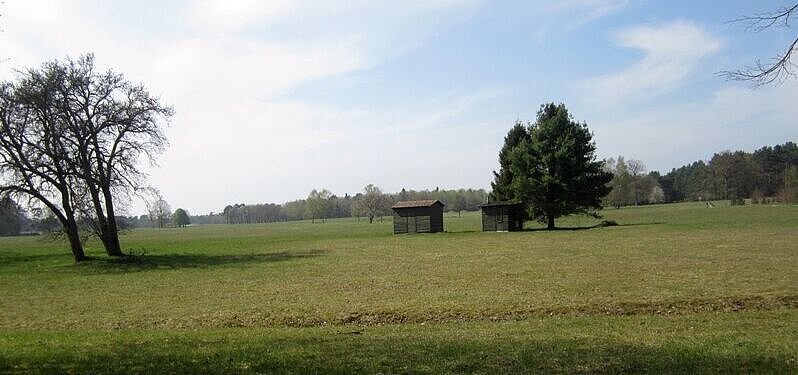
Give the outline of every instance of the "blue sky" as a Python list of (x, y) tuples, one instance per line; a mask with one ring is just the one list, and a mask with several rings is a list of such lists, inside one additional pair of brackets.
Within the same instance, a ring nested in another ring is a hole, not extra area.
[[(797, 139), (798, 81), (756, 89), (715, 77), (715, 71), (740, 67), (776, 55), (798, 32), (798, 27), (755, 33), (727, 20), (786, 5), (790, 1), (665, 1), (601, 0), (530, 1), (435, 0), (394, 2), (366, 1), (235, 0), (221, 1), (72, 1), (6, 0), (2, 12), (3, 78), (13, 78), (13, 69), (93, 51), (99, 64), (122, 72), (131, 80), (143, 83), (177, 111), (167, 130), (171, 145), (155, 167), (147, 166), (153, 183), (174, 207), (184, 207), (197, 214), (220, 210), (228, 203), (282, 202), (306, 196), (312, 188), (326, 188), (338, 194), (357, 192), (371, 182), (390, 192), (406, 188), (488, 188), (503, 138), (516, 119), (531, 120), (542, 102), (565, 102), (576, 120), (587, 122), (595, 137), (600, 158), (620, 155), (643, 160), (651, 170), (666, 171), (725, 149), (749, 150)], [(128, 208), (131, 213), (142, 212), (143, 204), (134, 201)]]

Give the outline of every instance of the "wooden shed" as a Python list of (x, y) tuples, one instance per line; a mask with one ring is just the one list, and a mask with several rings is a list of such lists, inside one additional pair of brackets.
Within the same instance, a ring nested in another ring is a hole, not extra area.
[(523, 230), (523, 207), (521, 203), (507, 202), (490, 202), (480, 206), (482, 213), (482, 231), (518, 231)]
[(419, 200), (415, 201), (402, 201), (397, 203), (392, 207), (393, 211), (394, 234), (415, 233), (428, 233), (441, 232), (444, 230), (443, 221), (443, 212), (444, 204), (437, 200)]

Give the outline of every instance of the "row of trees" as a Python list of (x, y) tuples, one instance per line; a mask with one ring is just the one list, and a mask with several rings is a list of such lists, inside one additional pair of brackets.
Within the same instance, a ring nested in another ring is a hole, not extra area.
[[(116, 219), (123, 228), (143, 228), (148, 227), (155, 228), (184, 227), (189, 225), (194, 221), (187, 210), (180, 208), (172, 211), (170, 205), (164, 200), (158, 200), (154, 205), (148, 201), (148, 208), (150, 209), (147, 214), (136, 216), (121, 216)], [(204, 221), (203, 224), (211, 224), (211, 222)], [(212, 222), (218, 224), (222, 222)]]
[(94, 233), (100, 238), (109, 256), (123, 256), (118, 234), (119, 228), (116, 214), (118, 198), (134, 194), (143, 187), (144, 177), (137, 168), (142, 157), (152, 160), (167, 144), (160, 125), (173, 115), (172, 108), (163, 105), (142, 86), (130, 83), (120, 74), (113, 71), (100, 72), (96, 70), (93, 55), (85, 55), (76, 60), (54, 61), (20, 72), (16, 80), (0, 83), (0, 195), (26, 199), (36, 208), (47, 210), (57, 219), (69, 241), (74, 260), (85, 260), (81, 232)]
[(788, 142), (782, 145), (763, 147), (751, 153), (742, 151), (726, 151), (714, 154), (710, 161), (699, 161), (674, 169), (663, 176), (653, 174), (661, 185), (667, 201), (702, 200), (728, 199), (733, 200), (758, 197), (771, 197), (786, 202), (796, 202), (791, 193), (794, 167), (798, 165), (798, 145), (792, 142)]
[(284, 221), (281, 211), (281, 206), (276, 204), (268, 203), (266, 204), (254, 204), (250, 205), (240, 204), (229, 205), (225, 207), (221, 214), (225, 218), (224, 222), (228, 224), (238, 224), (261, 223), (280, 221)]
[(617, 207), (621, 206), (667, 202), (710, 200), (729, 200), (733, 202), (740, 202), (748, 197), (755, 203), (775, 201), (789, 203), (798, 203), (798, 146), (791, 141), (781, 145), (763, 147), (753, 152), (735, 151), (724, 151), (716, 154), (708, 161), (697, 161), (679, 168), (675, 168), (663, 176), (657, 171), (647, 172), (645, 165), (641, 161), (633, 159), (627, 160), (621, 156), (605, 160), (607, 170), (613, 173), (613, 178), (610, 183), (611, 190), (604, 200), (605, 204)]
[[(421, 190), (420, 191), (403, 189), (398, 193), (393, 194), (385, 193), (377, 186), (369, 183), (360, 194), (339, 196), (325, 189), (311, 191), (307, 198), (288, 202), (281, 205), (272, 203), (260, 204), (235, 204), (226, 206), (220, 214), (212, 214), (194, 218), (196, 222), (217, 223), (222, 222), (230, 224), (260, 223), (306, 219), (314, 222), (334, 218), (354, 217), (365, 218), (371, 223), (377, 218), (392, 214), (390, 207), (398, 201), (409, 200), (436, 199), (444, 202), (447, 211), (456, 212), (477, 210), (480, 204), (486, 202), (487, 194), (483, 189)], [(213, 219), (220, 216), (223, 220)]]
[[(547, 211), (557, 218), (568, 213), (593, 212), (603, 204), (616, 207), (687, 200), (728, 199), (743, 197), (775, 197), (786, 202), (798, 202), (798, 173), (793, 165), (798, 165), (798, 147), (791, 142), (773, 147), (764, 147), (752, 153), (739, 152), (719, 152), (707, 163), (701, 161), (674, 170), (663, 176), (657, 171), (649, 172), (642, 161), (621, 156), (600, 161), (594, 160), (595, 147), (585, 125), (573, 122), (564, 106), (551, 104), (542, 107), (535, 124), (518, 123), (509, 131), (499, 155), (501, 170), (495, 173), (491, 200), (523, 200), (550, 205), (551, 209), (530, 210), (530, 217), (551, 221)], [(390, 208), (396, 201), (409, 200), (437, 199), (445, 203), (447, 211), (477, 210), (480, 204), (486, 201), (487, 194), (483, 189), (435, 190), (416, 191), (403, 189), (398, 193), (388, 195), (370, 183), (361, 193), (339, 197), (325, 189), (311, 191), (307, 198), (280, 204), (237, 204), (227, 206), (221, 214), (224, 220), (214, 219), (214, 213), (197, 218), (202, 222), (237, 224), (309, 219), (313, 221), (345, 217), (365, 217), (371, 222), (376, 218), (390, 214)], [(562, 202), (554, 204), (560, 199), (572, 199), (579, 208), (573, 208)], [(558, 150), (546, 158), (540, 156), (548, 150)], [(567, 161), (561, 160), (581, 153), (580, 157)], [(603, 188), (598, 182), (608, 180)]]

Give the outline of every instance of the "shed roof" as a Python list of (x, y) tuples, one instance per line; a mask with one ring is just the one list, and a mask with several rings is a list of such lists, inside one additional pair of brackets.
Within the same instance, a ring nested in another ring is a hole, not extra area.
[(413, 201), (400, 201), (391, 207), (395, 209), (400, 208), (411, 208), (426, 207), (430, 207), (437, 203), (443, 205), (443, 203), (438, 200), (417, 200)]
[(496, 201), (494, 202), (490, 202), (483, 204), (480, 205), (480, 207), (489, 207), (508, 206), (519, 206), (522, 204), (518, 202), (506, 201)]

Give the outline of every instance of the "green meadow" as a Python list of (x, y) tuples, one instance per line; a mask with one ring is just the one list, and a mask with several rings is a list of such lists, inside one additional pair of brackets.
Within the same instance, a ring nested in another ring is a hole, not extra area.
[(479, 213), (445, 213), (446, 233), (393, 236), (390, 218), (370, 224), (364, 220), (338, 219), (320, 223), (301, 222), (133, 230), (120, 238), (130, 257), (110, 260), (97, 242), (88, 242), (87, 253), (96, 259), (74, 265), (65, 244), (38, 237), (0, 238), (0, 372), (21, 373), (209, 372), (226, 373), (431, 373), (650, 372), (703, 373), (756, 372), (789, 373), (798, 371), (798, 206), (736, 206), (687, 203), (603, 210), (604, 218), (620, 225), (597, 228), (598, 219), (575, 216), (558, 221), (559, 231), (543, 231), (537, 223), (527, 223), (528, 231), (512, 233), (482, 233)]

